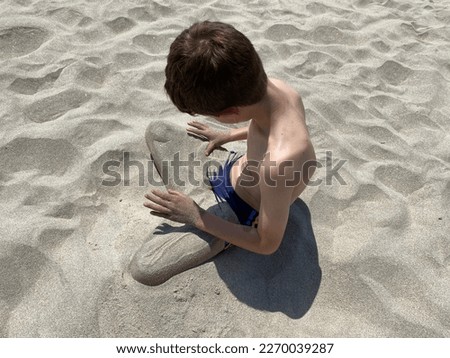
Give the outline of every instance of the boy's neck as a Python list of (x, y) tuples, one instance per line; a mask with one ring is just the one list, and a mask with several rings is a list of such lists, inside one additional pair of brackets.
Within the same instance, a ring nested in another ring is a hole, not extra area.
[(277, 102), (277, 95), (278, 89), (273, 82), (269, 78), (267, 85), (267, 91), (265, 95), (261, 101), (249, 107), (249, 116), (258, 127), (263, 131), (268, 133), (270, 129), (272, 115), (276, 107), (278, 107)]

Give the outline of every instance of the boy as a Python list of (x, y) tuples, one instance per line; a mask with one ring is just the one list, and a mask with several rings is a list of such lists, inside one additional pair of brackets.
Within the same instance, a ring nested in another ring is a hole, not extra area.
[(274, 253), (280, 245), (287, 223), (290, 206), (305, 188), (315, 169), (315, 153), (309, 137), (305, 121), (305, 113), (301, 98), (291, 87), (279, 80), (267, 78), (260, 59), (250, 41), (241, 33), (231, 26), (223, 23), (207, 21), (193, 25), (181, 33), (171, 45), (167, 63), (165, 88), (172, 101), (180, 111), (193, 115), (204, 115), (212, 117), (222, 123), (250, 122), (248, 126), (226, 132), (220, 132), (210, 129), (207, 125), (194, 121), (189, 123), (188, 132), (208, 140), (207, 155), (225, 143), (237, 140), (247, 140), (247, 153), (240, 157), (232, 153), (217, 175), (209, 177), (215, 195), (229, 203), (239, 220), (239, 224), (230, 222), (203, 210), (187, 195), (170, 189), (166, 192), (153, 190), (145, 196), (148, 200), (143, 204), (151, 210), (151, 214), (174, 221), (189, 224), (223, 241), (223, 248), (231, 244), (256, 253), (267, 255)]

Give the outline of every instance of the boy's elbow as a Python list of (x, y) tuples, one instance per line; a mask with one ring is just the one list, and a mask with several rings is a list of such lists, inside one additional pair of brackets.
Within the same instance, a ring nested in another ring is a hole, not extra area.
[(266, 256), (269, 256), (275, 253), (278, 249), (278, 247), (276, 248), (266, 248), (259, 253)]
[(279, 248), (281, 243), (281, 237), (280, 239), (274, 240), (275, 239), (270, 240), (270, 239), (265, 240), (261, 240), (260, 253), (260, 254), (267, 255), (271, 255), (275, 253)]

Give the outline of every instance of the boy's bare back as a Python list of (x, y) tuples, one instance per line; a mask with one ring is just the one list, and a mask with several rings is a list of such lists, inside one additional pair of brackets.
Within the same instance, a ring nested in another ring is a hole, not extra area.
[[(255, 208), (260, 208), (261, 192), (261, 182), (264, 178), (258, 169), (260, 165), (271, 166), (272, 172), (285, 172), (287, 180), (286, 185), (292, 187), (290, 198), (290, 204), (301, 194), (314, 172), (316, 158), (306, 125), (304, 108), (300, 95), (289, 86), (280, 80), (269, 79), (268, 94), (272, 99), (272, 110), (268, 119), (259, 124), (257, 120), (251, 120), (248, 131), (247, 144), (247, 154), (241, 157), (232, 170), (232, 183), (238, 195)], [(270, 179), (268, 185), (272, 184)]]

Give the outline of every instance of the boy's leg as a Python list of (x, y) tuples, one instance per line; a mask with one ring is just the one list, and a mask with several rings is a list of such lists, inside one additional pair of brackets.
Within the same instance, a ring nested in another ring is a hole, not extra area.
[[(193, 198), (199, 205), (215, 214), (230, 220), (234, 220), (234, 215), (226, 204), (219, 209), (214, 199), (213, 193), (205, 182), (205, 172), (209, 166), (213, 167), (224, 162), (228, 156), (228, 152), (215, 150), (208, 158), (204, 154), (207, 143), (199, 140), (188, 135), (184, 127), (162, 121), (153, 121), (149, 126), (146, 132), (146, 140), (156, 168), (161, 175), (166, 187), (183, 192)], [(225, 242), (191, 227), (175, 227), (164, 234), (151, 234), (134, 256), (130, 264), (130, 272), (134, 279), (144, 284), (157, 286), (177, 274), (187, 270), (204, 262), (215, 256), (224, 249)]]
[(147, 145), (151, 153), (154, 164), (162, 178), (166, 187), (183, 192), (188, 195), (194, 195), (198, 193), (204, 194), (205, 189), (210, 189), (204, 182), (204, 170), (207, 165), (213, 165), (217, 163), (223, 164), (228, 155), (228, 151), (224, 150), (216, 150), (207, 158), (204, 153), (207, 143), (187, 134), (186, 126), (159, 120), (151, 122), (147, 128), (145, 136)]

